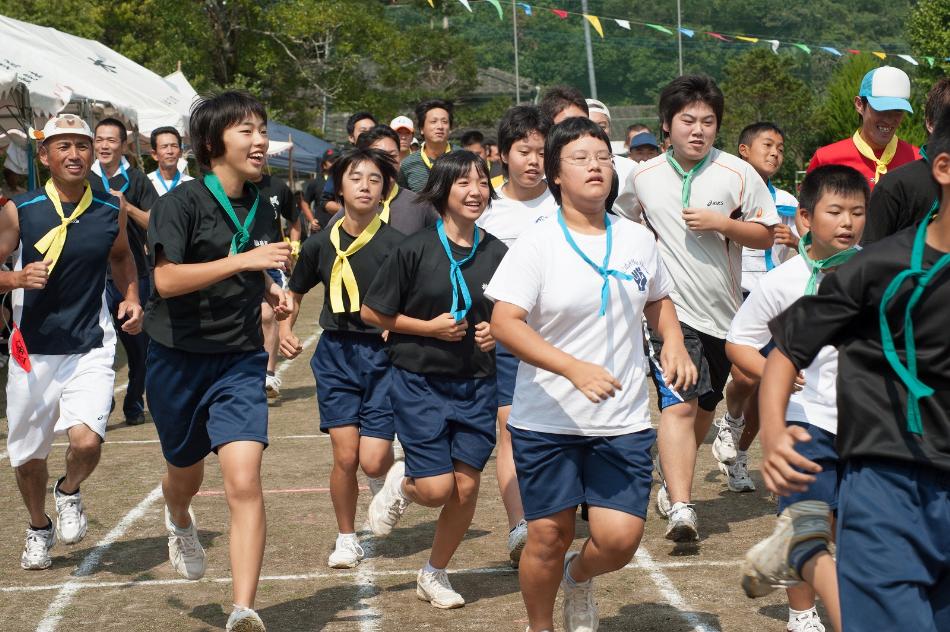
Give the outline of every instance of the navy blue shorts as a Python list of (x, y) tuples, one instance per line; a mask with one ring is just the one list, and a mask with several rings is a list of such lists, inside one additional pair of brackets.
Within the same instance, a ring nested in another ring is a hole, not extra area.
[(320, 418), (320, 430), (328, 433), (330, 428), (358, 424), (360, 435), (379, 438), (392, 441), (394, 437), (394, 418), (389, 395), (391, 379), (390, 370), (391, 365), (382, 339), (378, 334), (348, 333), (325, 331), (322, 335), (310, 364), (316, 380), (317, 401)]
[(147, 399), (166, 461), (175, 467), (187, 467), (200, 461), (223, 445), (235, 441), (256, 441), (267, 446), (268, 410), (264, 385), (268, 356), (265, 351), (212, 354), (193, 353), (169, 348), (150, 340), (147, 359), (145, 383)]
[(277, 285), (283, 289), (285, 286), (286, 278), (282, 270), (278, 269), (269, 269), (265, 271)]
[(848, 461), (843, 470), (836, 537), (837, 567), (843, 628), (846, 632), (873, 630), (912, 630), (916, 632), (945, 632), (950, 629), (950, 472), (910, 463), (882, 459)]
[(456, 379), (414, 373), (393, 367), (390, 396), (395, 417), (396, 430), (405, 454), (406, 475), (415, 478), (431, 477), (454, 471), (454, 461), (459, 461), (481, 471), (489, 459), (495, 446), (497, 399), (495, 377)]
[(527, 521), (539, 519), (582, 504), (616, 510), (646, 519), (652, 481), (651, 449), (657, 436), (653, 428), (617, 436), (584, 436), (546, 433), (518, 429), (509, 424), (519, 487)]
[(778, 513), (782, 512), (788, 505), (807, 500), (816, 500), (826, 502), (833, 511), (837, 511), (838, 503), (839, 481), (839, 459), (835, 444), (836, 435), (826, 430), (806, 422), (788, 421), (786, 425), (794, 425), (804, 428), (812, 437), (811, 441), (796, 443), (795, 450), (802, 456), (816, 463), (822, 467), (822, 471), (814, 475), (816, 479), (806, 491), (778, 497)]
[(517, 372), (520, 361), (499, 343), (496, 342), (495, 354), (496, 360), (496, 371), (498, 407), (511, 406), (513, 402), (513, 398)]

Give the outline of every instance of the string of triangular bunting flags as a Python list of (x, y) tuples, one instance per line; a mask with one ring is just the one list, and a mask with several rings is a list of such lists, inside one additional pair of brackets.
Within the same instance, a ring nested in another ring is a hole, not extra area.
[[(632, 31), (632, 25), (642, 26), (667, 35), (675, 36), (678, 32), (690, 38), (694, 38), (699, 34), (725, 43), (738, 42), (753, 44), (764, 43), (768, 44), (773, 53), (777, 54), (781, 46), (791, 46), (811, 56), (814, 48), (837, 57), (843, 57), (846, 53), (855, 55), (867, 52), (883, 60), (890, 56), (895, 57), (915, 66), (921, 65), (919, 61), (909, 54), (876, 50), (864, 51), (847, 47), (844, 53), (832, 46), (809, 44), (798, 42), (783, 42), (779, 40), (740, 34), (725, 34), (717, 32), (658, 24), (575, 12), (553, 7), (541, 7), (525, 2), (516, 2), (517, 6), (529, 17), (534, 15), (535, 11), (548, 12), (565, 21), (572, 15), (581, 17), (586, 20), (601, 38), (605, 38), (604, 22), (612, 22), (618, 27), (628, 31)], [(484, 2), (494, 6), (500, 20), (504, 20), (504, 12), (500, 0), (457, 0), (461, 5), (470, 12), (474, 13), (471, 2)], [(921, 56), (932, 68), (938, 60), (937, 56)], [(434, 0), (427, 0), (430, 6), (435, 7)], [(941, 61), (950, 61), (950, 57), (945, 57)]]

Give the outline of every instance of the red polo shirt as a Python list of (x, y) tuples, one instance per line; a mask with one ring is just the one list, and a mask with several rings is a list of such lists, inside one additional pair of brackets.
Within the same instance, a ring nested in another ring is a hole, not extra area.
[[(870, 188), (874, 188), (875, 163), (860, 154), (852, 138), (848, 138), (817, 149), (810, 161), (806, 171), (810, 172), (820, 166), (835, 164), (849, 166), (859, 171), (867, 177)], [(898, 139), (897, 149), (894, 157), (888, 165), (889, 172), (906, 163), (911, 162), (920, 158), (919, 148), (905, 141)]]

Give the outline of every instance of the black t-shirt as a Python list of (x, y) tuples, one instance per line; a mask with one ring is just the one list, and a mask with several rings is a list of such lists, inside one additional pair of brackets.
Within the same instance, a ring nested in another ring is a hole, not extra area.
[(319, 174), (309, 180), (304, 188), (303, 195), (303, 199), (312, 207), (320, 199), (326, 179), (323, 174)]
[[(390, 332), (388, 348), (394, 366), (411, 372), (459, 378), (481, 378), (495, 374), (494, 352), (486, 353), (479, 350), (474, 342), (475, 324), (490, 321), (493, 302), (484, 296), (484, 290), (507, 250), (501, 241), (482, 230), (476, 256), (462, 267), (462, 273), (472, 298), (472, 307), (466, 316), (468, 327), (465, 337), (460, 342), (447, 342), (434, 338)], [(408, 237), (398, 245), (386, 265), (381, 268), (363, 300), (364, 304), (381, 313), (388, 315), (400, 314), (423, 320), (429, 320), (452, 310), (452, 286), (449, 279), (450, 263), (434, 227), (422, 230)], [(463, 260), (472, 248), (461, 247), (449, 241), (455, 260)]]
[[(198, 291), (166, 299), (154, 291), (146, 308), (144, 327), (149, 336), (164, 346), (197, 353), (222, 353), (260, 350), (263, 346), (260, 305), (263, 299), (265, 273), (257, 270), (236, 274)], [(235, 230), (232, 222), (201, 180), (197, 179), (181, 184), (158, 200), (151, 212), (148, 234), (150, 250), (154, 258), (160, 250), (168, 261), (178, 264), (205, 263), (228, 257)], [(248, 244), (248, 249), (270, 243), (277, 226), (266, 200), (261, 200), (250, 231), (252, 243)], [(243, 223), (254, 201), (252, 189), (246, 185), (243, 198), (231, 200), (236, 215)]]
[[(389, 225), (404, 235), (411, 235), (427, 227), (435, 226), (439, 216), (432, 204), (422, 200), (416, 192), (400, 187), (396, 196), (390, 204), (390, 210)], [(340, 209), (329, 221), (328, 226), (332, 226), (344, 216), (344, 210)]]
[(930, 163), (921, 159), (903, 165), (883, 176), (873, 189), (869, 202), (866, 226), (863, 234), (862, 243), (866, 245), (887, 237), (903, 229), (916, 224), (923, 219), (939, 195), (939, 188), (932, 176)]
[[(950, 268), (945, 268), (931, 282), (914, 309), (914, 335), (917, 351), (919, 378), (935, 390), (935, 395), (920, 400), (923, 435), (918, 437), (907, 430), (907, 389), (888, 362), (883, 352), (879, 315), (881, 297), (894, 277), (909, 267), (912, 246), (917, 228), (913, 227), (870, 245), (822, 281), (817, 295), (803, 297), (769, 325), (777, 346), (800, 371), (811, 363), (824, 345), (833, 345), (839, 350), (837, 389), (838, 417), (837, 448), (843, 459), (880, 458), (910, 462), (950, 471), (950, 336), (947, 329), (947, 307), (950, 303)], [(906, 280), (887, 310), (896, 348), (905, 366), (904, 311), (915, 284)], [(927, 246), (923, 259), (925, 269), (936, 262), (943, 254)]]
[(255, 183), (259, 191), (260, 199), (258, 213), (271, 212), (275, 225), (275, 232), (271, 237), (271, 243), (282, 241), (283, 237), (280, 230), (280, 218), (284, 219), (290, 226), (296, 221), (299, 214), (295, 203), (293, 194), (289, 188), (284, 182), (265, 173), (261, 181)]
[[(336, 250), (330, 242), (330, 229), (319, 232), (304, 243), (288, 286), (293, 293), (304, 294), (321, 282), (324, 286), (324, 301), (319, 321), (320, 326), (326, 331), (335, 331), (380, 334), (380, 329), (366, 324), (361, 320), (359, 311), (334, 314), (331, 309), (330, 290), (330, 278), (333, 265), (336, 259)], [(348, 259), (356, 279), (360, 297), (364, 297), (377, 273), (384, 264), (397, 244), (404, 240), (404, 235), (383, 223), (373, 238)], [(340, 236), (340, 248), (345, 251), (356, 238), (343, 231), (341, 225)], [(349, 298), (344, 286), (342, 294), (345, 308), (350, 308)]]
[[(124, 196), (129, 203), (143, 211), (150, 211), (159, 197), (147, 175), (137, 168), (128, 167), (126, 171), (128, 178), (128, 186), (124, 192)], [(146, 230), (129, 217), (127, 221), (127, 235), (139, 278), (147, 276), (152, 271), (146, 249)], [(93, 190), (111, 195), (104, 187), (102, 177), (93, 171), (89, 174), (88, 178)], [(109, 180), (110, 188), (118, 191), (127, 183), (120, 168)]]

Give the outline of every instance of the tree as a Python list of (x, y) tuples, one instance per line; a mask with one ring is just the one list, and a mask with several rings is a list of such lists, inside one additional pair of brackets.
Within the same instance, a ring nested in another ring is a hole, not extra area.
[(794, 182), (794, 170), (803, 167), (810, 154), (813, 143), (811, 121), (814, 108), (814, 95), (807, 85), (791, 73), (789, 55), (777, 55), (766, 49), (754, 49), (727, 62), (724, 69), (725, 78), (722, 84), (726, 107), (720, 137), (726, 150), (735, 153), (742, 128), (751, 123), (765, 121), (774, 123), (786, 132), (785, 161), (780, 179)]

